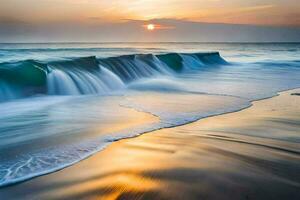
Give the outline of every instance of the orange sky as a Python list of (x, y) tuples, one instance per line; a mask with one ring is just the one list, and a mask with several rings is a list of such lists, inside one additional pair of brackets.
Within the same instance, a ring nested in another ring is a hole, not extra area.
[(1, 2), (0, 11), (0, 18), (7, 21), (16, 20), (31, 23), (54, 23), (68, 21), (80, 22), (88, 24), (91, 23), (110, 23), (127, 19), (142, 20), (148, 20), (156, 18), (163, 18), (182, 19), (194, 21), (223, 23), (246, 24), (273, 25), (285, 25), (300, 26), (300, 5), (299, 0), (9, 0)]

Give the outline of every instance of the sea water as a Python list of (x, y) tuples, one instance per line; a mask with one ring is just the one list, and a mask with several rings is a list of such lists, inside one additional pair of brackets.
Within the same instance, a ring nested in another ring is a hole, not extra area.
[[(133, 137), (146, 132), (186, 124), (205, 117), (236, 111), (251, 106), (252, 101), (276, 95), (280, 91), (300, 87), (300, 43), (268, 43), (264, 44), (214, 43), (68, 43), (58, 44), (0, 44), (0, 186), (4, 186), (58, 170), (75, 163), (102, 149), (114, 141), (124, 138)], [(293, 140), (279, 135), (276, 140)]]

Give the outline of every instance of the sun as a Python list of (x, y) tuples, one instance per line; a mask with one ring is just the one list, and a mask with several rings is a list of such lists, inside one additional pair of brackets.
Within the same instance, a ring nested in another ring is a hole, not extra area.
[(148, 24), (147, 27), (148, 30), (151, 31), (155, 29), (155, 25), (153, 24)]

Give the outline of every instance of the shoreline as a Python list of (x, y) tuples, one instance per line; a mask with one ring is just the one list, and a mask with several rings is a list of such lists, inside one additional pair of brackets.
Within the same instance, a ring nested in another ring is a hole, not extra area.
[[(104, 145), (101, 146), (95, 150), (89, 153), (81, 159), (64, 165), (53, 169), (43, 173), (32, 174), (30, 177), (21, 178), (15, 181), (8, 182), (4, 184), (0, 185), (0, 190), (1, 188), (10, 187), (16, 185), (21, 184), (24, 182), (29, 181), (33, 179), (63, 170), (66, 168), (70, 167), (86, 159), (87, 159), (95, 154), (99, 153), (110, 146), (112, 144), (119, 141), (129, 139), (135, 138), (140, 136), (146, 134), (161, 130), (166, 129), (174, 128), (187, 125), (207, 118), (216, 117), (222, 115), (239, 112), (249, 108), (252, 107), (254, 102), (272, 98), (280, 95), (280, 93), (287, 91), (298, 89), (300, 89), (299, 87), (283, 90), (276, 92), (276, 94), (270, 96), (255, 100), (249, 101), (249, 105), (245, 106), (241, 106), (241, 108), (236, 109), (232, 111), (223, 112), (223, 113), (209, 115), (204, 117), (198, 117), (195, 119), (184, 123), (180, 123), (175, 125), (165, 126), (166, 127), (155, 128), (149, 131), (142, 132), (132, 136), (128, 136), (123, 138), (117, 139), (113, 139), (112, 141), (108, 142)], [(123, 107), (128, 108), (134, 110), (132, 111), (138, 112), (144, 114), (148, 114), (155, 118), (159, 119), (159, 116), (156, 115), (148, 112), (129, 107), (124, 106), (120, 106)], [(203, 93), (203, 95), (220, 95), (218, 94), (209, 94)], [(243, 98), (235, 96), (231, 96), (233, 97), (238, 98), (244, 99)], [(293, 92), (291, 95), (295, 95)]]
[[(283, 96), (288, 99), (292, 99), (292, 95), (289, 93), (299, 92), (300, 89), (293, 89), (280, 92), (274, 96), (258, 100), (251, 101), (251, 105), (245, 108), (235, 111), (199, 119), (189, 123), (177, 126), (160, 129), (149, 132), (144, 133), (133, 137), (127, 138), (122, 139), (112, 143), (102, 150), (70, 166), (52, 173), (38, 177), (32, 179), (24, 182), (13, 185), (0, 188), (0, 196), (4, 194), (5, 196), (14, 195), (10, 193), (18, 190), (17, 194), (22, 194), (26, 196), (26, 190), (31, 191), (28, 188), (39, 186), (41, 182), (42, 183), (48, 182), (48, 180), (52, 181), (57, 179), (63, 182), (73, 178), (65, 174), (73, 174), (77, 171), (81, 171), (87, 167), (91, 167), (97, 158), (98, 157), (102, 158), (102, 154), (106, 155), (111, 153), (115, 151), (115, 149), (122, 148), (123, 144), (135, 142), (136, 139), (139, 142), (143, 142), (144, 138), (150, 138), (150, 140), (156, 137), (156, 133), (165, 135), (164, 134), (171, 137), (169, 132), (176, 130), (184, 129), (187, 127), (191, 127), (192, 131), (197, 136), (188, 135), (193, 143), (193, 139), (199, 139), (199, 131), (195, 130), (194, 131), (195, 127), (201, 126), (202, 127), (200, 132), (204, 132), (219, 133), (217, 134), (210, 134), (209, 138), (212, 137), (212, 143), (216, 142), (216, 140), (221, 140), (221, 142), (224, 142), (226, 137), (230, 138), (236, 133), (225, 133), (226, 136), (222, 135), (223, 133), (219, 131), (213, 130), (216, 128), (211, 125), (207, 125), (207, 121), (218, 121), (219, 118), (229, 118), (233, 115), (238, 115), (243, 112), (251, 109), (256, 111), (259, 115), (259, 110), (257, 111), (257, 104), (261, 104), (270, 101), (276, 101), (274, 100)], [(299, 154), (299, 148), (297, 148), (297, 141), (294, 145), (292, 141), (279, 140), (272, 138), (265, 138), (261, 136), (253, 136), (245, 134), (243, 136), (242, 134), (237, 136), (241, 138), (233, 138), (236, 140), (244, 140), (249, 139), (254, 141), (252, 143), (259, 147), (258, 143), (267, 144), (268, 147), (261, 146), (258, 148), (270, 148), (270, 151), (281, 151), (288, 147), (290, 152), (284, 152), (287, 154), (294, 152), (297, 161)], [(55, 199), (58, 192), (58, 193), (62, 193), (65, 198), (69, 198), (66, 191), (60, 191), (62, 188), (55, 190), (49, 193), (51, 194), (44, 193), (37, 195), (40, 197)], [(300, 181), (296, 179), (296, 181), (286, 180), (284, 181), (290, 182), (296, 185), (295, 187), (300, 187)], [(163, 154), (164, 150), (161, 146), (158, 151), (157, 155)], [(178, 132), (177, 135), (181, 140), (186, 140)], [(242, 129), (242, 132), (247, 132), (246, 127), (238, 128)], [(211, 140), (206, 136), (201, 138), (205, 140)], [(176, 138), (169, 142), (177, 143)], [(110, 161), (108, 157), (106, 160), (108, 166)], [(150, 153), (153, 153), (154, 150), (149, 147), (146, 148), (150, 148)], [(298, 96), (293, 96), (293, 98), (296, 98), (299, 103)], [(279, 145), (280, 148), (275, 149), (276, 145)], [(243, 143), (244, 146), (252, 145)], [(141, 153), (142, 150), (138, 149), (137, 151)], [(118, 159), (113, 162), (120, 162)], [(218, 137), (220, 133), (223, 137)], [(108, 192), (103, 191), (103, 195)], [(44, 191), (48, 188), (43, 187)], [(236, 129), (236, 126), (230, 129)], [(287, 102), (280, 107), (282, 108)], [(282, 148), (285, 144), (287, 147)], [(205, 127), (203, 131), (203, 123)], [(61, 174), (63, 178), (59, 178)], [(101, 172), (98, 173), (102, 173), (100, 169), (97, 169)], [(73, 181), (70, 181), (71, 186)], [(296, 111), (291, 110), (292, 113)], [(275, 144), (274, 148), (271, 146)], [(126, 151), (129, 150), (124, 147)], [(241, 141), (239, 145), (242, 145)], [(146, 169), (140, 169), (142, 171)], [(87, 176), (91, 175), (87, 173)], [(123, 167), (120, 165), (121, 169)], [(58, 190), (61, 192), (56, 191)]]

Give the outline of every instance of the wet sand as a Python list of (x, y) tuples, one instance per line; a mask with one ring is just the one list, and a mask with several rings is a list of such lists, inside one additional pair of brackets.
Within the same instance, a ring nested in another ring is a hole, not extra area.
[(299, 93), (300, 89), (283, 92), (278, 96), (272, 98), (254, 102), (252, 107), (241, 111), (208, 118), (183, 126), (156, 131), (134, 138), (119, 141), (114, 143), (104, 150), (72, 166), (51, 174), (43, 176), (15, 185), (0, 189), (0, 199), (289, 199), (300, 199), (300, 97), (291, 93)]

